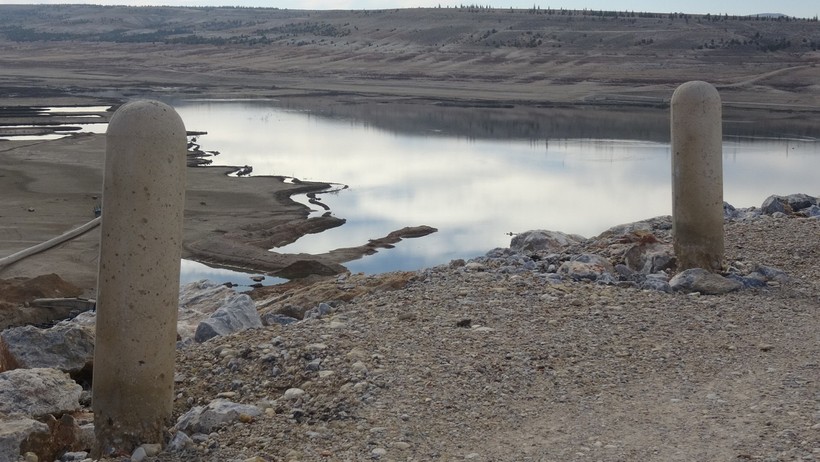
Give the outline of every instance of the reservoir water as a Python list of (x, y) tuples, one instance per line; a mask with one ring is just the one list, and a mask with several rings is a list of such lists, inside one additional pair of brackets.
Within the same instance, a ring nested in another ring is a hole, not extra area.
[[(278, 251), (318, 253), (341, 247), (360, 245), (405, 226), (428, 225), (440, 230), (426, 237), (401, 241), (395, 247), (347, 264), (351, 271), (369, 273), (416, 269), (480, 255), (493, 248), (509, 246), (510, 234), (540, 228), (592, 237), (614, 225), (671, 213), (670, 152), (667, 118), (662, 110), (644, 113), (559, 109), (512, 110), (508, 108), (476, 108), (406, 105), (340, 105), (297, 109), (266, 101), (193, 101), (173, 103), (189, 130), (209, 132), (198, 140), (204, 150), (215, 150), (214, 165), (252, 165), (254, 175), (280, 175), (339, 184), (332, 192), (319, 196), (335, 217), (346, 218), (347, 224), (317, 235), (309, 235)], [(770, 124), (724, 118), (724, 199), (736, 207), (758, 206), (771, 194), (805, 193), (819, 196), (820, 144), (811, 125)], [(190, 280), (210, 274), (210, 269), (188, 262)], [(296, 197), (320, 214), (325, 210)], [(224, 278), (230, 273), (215, 269), (215, 275)]]

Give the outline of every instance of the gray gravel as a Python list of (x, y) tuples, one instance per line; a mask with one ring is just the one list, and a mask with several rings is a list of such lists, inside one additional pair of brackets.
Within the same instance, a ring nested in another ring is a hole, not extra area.
[[(273, 325), (207, 341), (179, 351), (175, 417), (219, 398), (263, 408), (262, 416), (242, 418), (207, 435), (192, 435), (189, 447), (146, 459), (160, 461), (474, 460), (479, 461), (673, 461), (820, 460), (820, 223), (817, 219), (763, 217), (726, 223), (727, 263), (737, 266), (760, 264), (785, 270), (790, 282), (718, 296), (663, 292), (583, 282), (551, 282), (534, 272), (506, 273), (470, 265), (446, 265), (416, 272), (374, 276), (352, 275), (279, 295), (279, 300), (327, 302), (322, 315), (287, 325)], [(328, 294), (357, 293), (347, 301), (332, 300)]]

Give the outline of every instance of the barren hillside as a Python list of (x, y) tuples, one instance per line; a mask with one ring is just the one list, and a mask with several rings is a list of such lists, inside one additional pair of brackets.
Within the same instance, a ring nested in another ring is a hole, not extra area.
[(308, 91), (323, 91), (448, 99), (545, 103), (662, 104), (674, 87), (686, 80), (699, 79), (715, 82), (727, 102), (745, 105), (787, 105), (794, 110), (819, 105), (820, 24), (815, 20), (771, 19), (621, 12), (447, 8), (368, 11), (303, 11), (237, 8), (176, 8), (0, 5), (0, 83), (6, 95), (83, 94), (108, 95), (142, 91), (202, 92), (263, 97)]

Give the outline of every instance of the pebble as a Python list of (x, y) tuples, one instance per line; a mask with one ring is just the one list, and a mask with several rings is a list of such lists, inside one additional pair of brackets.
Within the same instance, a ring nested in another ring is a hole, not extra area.
[(135, 449), (131, 456), (130, 461), (133, 462), (142, 462), (147, 456), (146, 450), (141, 446)]
[(162, 444), (157, 444), (147, 443), (140, 446), (145, 452), (147, 457), (153, 457), (159, 454), (162, 450)]
[(300, 388), (289, 388), (284, 392), (283, 397), (286, 400), (293, 400), (297, 399), (301, 397), (305, 394), (304, 390)]
[(371, 456), (375, 459), (379, 459), (387, 454), (387, 450), (383, 448), (377, 447), (378, 448), (374, 448), (371, 452)]
[(369, 371), (367, 367), (364, 363), (360, 361), (357, 361), (350, 366), (352, 370), (360, 373), (365, 374)]

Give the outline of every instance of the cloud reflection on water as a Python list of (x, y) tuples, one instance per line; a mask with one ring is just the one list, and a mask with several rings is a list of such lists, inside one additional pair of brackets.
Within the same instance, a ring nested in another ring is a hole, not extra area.
[[(255, 175), (286, 175), (308, 180), (349, 184), (349, 189), (321, 196), (334, 215), (349, 220), (344, 226), (306, 237), (279, 251), (320, 253), (341, 247), (357, 246), (401, 227), (426, 224), (438, 228), (439, 232), (424, 238), (405, 240), (392, 249), (347, 265), (354, 271), (377, 272), (398, 269), (414, 269), (478, 255), (496, 246), (508, 246), (510, 237), (504, 233), (543, 228), (592, 236), (618, 224), (671, 213), (670, 152), (668, 142), (657, 141), (662, 135), (651, 136), (655, 141), (632, 140), (627, 132), (622, 139), (491, 139), (480, 137), (444, 136), (428, 130), (429, 136), (388, 131), (345, 118), (326, 118), (299, 111), (283, 110), (267, 104), (240, 102), (177, 103), (176, 107), (189, 129), (209, 132), (200, 141), (206, 149), (221, 151), (214, 164), (253, 165)], [(818, 195), (812, 173), (817, 171), (820, 149), (817, 141), (755, 141), (731, 140), (724, 147), (724, 194), (727, 201), (738, 207), (758, 206), (767, 195), (800, 192)]]

